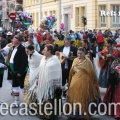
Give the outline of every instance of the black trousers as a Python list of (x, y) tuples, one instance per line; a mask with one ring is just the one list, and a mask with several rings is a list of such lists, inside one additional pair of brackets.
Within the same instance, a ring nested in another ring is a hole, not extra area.
[(0, 87), (2, 87), (3, 82), (3, 78), (4, 74), (0, 74)]
[[(62, 69), (62, 85), (63, 87), (66, 83), (66, 79), (68, 83), (69, 74), (69, 70), (68, 69), (64, 69), (63, 71)], [(65, 92), (63, 92), (63, 96), (66, 96)]]
[(99, 52), (103, 50), (103, 48), (104, 42), (100, 42), (102, 43), (98, 43), (98, 50)]
[(26, 71), (22, 76), (18, 77), (17, 74), (12, 73), (14, 74), (12, 74), (13, 86), (11, 87), (20, 87), (22, 90), (24, 87), (24, 83), (26, 75)]
[(12, 76), (9, 69), (8, 70), (8, 74), (7, 78), (8, 80), (12, 80)]

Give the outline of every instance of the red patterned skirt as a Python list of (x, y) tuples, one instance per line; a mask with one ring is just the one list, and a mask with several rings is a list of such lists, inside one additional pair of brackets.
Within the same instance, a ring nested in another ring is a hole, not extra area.
[[(111, 86), (109, 86), (105, 94), (103, 101), (107, 106), (108, 108), (106, 108), (109, 109), (108, 105), (110, 102), (111, 104), (111, 95), (113, 91), (112, 100), (112, 103), (119, 104), (115, 106), (117, 107), (112, 106), (110, 110), (112, 112), (110, 113), (109, 114), (109, 115), (113, 116), (115, 118), (120, 118), (120, 81), (116, 86), (114, 91), (114, 93)], [(115, 112), (115, 108), (116, 110), (116, 115)], [(107, 114), (108, 114), (108, 110), (107, 110)]]

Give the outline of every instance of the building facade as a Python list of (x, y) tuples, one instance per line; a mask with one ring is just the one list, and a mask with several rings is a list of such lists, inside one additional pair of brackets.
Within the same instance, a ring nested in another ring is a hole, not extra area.
[[(69, 29), (76, 30), (84, 29), (84, 26), (82, 22), (82, 16), (85, 16), (87, 19), (87, 24), (85, 28), (88, 29), (99, 29), (103, 30), (108, 29), (114, 30), (119, 28), (120, 26), (120, 17), (119, 13), (120, 9), (120, 0), (24, 0), (24, 5), (25, 11), (31, 13), (35, 24), (31, 25), (35, 28), (39, 28), (40, 21), (43, 16), (47, 16), (51, 14), (55, 14), (57, 18), (57, 24), (56, 29), (59, 29), (60, 27), (60, 22), (63, 22), (65, 25), (65, 30), (71, 30)], [(102, 17), (101, 11), (103, 11), (105, 12)], [(116, 12), (116, 15), (112, 15), (112, 10), (115, 14)], [(110, 12), (108, 13), (106, 12)], [(111, 12), (111, 15), (110, 13)]]

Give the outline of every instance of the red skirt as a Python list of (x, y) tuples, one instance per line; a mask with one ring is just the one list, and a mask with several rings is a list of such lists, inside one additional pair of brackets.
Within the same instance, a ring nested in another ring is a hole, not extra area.
[[(116, 103), (114, 104), (120, 103), (120, 82), (116, 85), (115, 90), (113, 94), (112, 99), (112, 103)], [(112, 90), (111, 86), (109, 86), (105, 94), (103, 101), (107, 106), (108, 107), (108, 104), (111, 103), (110, 99), (111, 97)], [(115, 118), (120, 118), (120, 105), (119, 104), (114, 108), (112, 105), (111, 109), (111, 113), (109, 113), (109, 115), (113, 116)], [(116, 110), (116, 115), (115, 112), (115, 108)], [(108, 110), (107, 113), (108, 114)], [(109, 109), (110, 108), (108, 108), (108, 109)]]

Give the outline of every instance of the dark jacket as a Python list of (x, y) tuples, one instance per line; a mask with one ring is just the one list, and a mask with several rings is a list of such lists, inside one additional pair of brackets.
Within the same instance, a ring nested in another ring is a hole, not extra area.
[[(17, 71), (18, 71), (18, 73), (22, 75), (25, 71), (28, 65), (28, 58), (25, 52), (25, 47), (24, 46), (20, 44), (17, 49), (18, 49), (14, 57), (14, 61), (13, 59), (14, 63), (14, 70)], [(13, 47), (13, 49), (14, 49), (14, 48)]]
[[(73, 52), (73, 56), (76, 56), (77, 58), (77, 48), (73, 46), (70, 46), (70, 52)], [(69, 60), (68, 58), (68, 70), (70, 70), (72, 65), (73, 60)], [(63, 52), (64, 46), (65, 45), (61, 46), (59, 49), (59, 52)], [(65, 63), (63, 64), (62, 65), (62, 70), (64, 70)]]
[[(5, 64), (5, 59), (1, 53), (0, 54), (0, 63)], [(0, 73), (4, 71), (4, 68), (0, 68)]]

